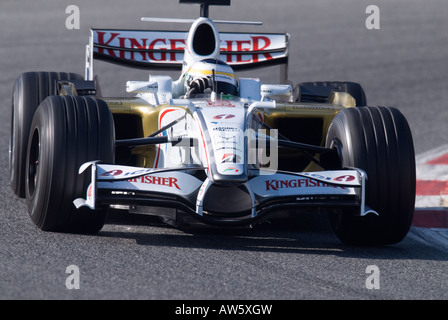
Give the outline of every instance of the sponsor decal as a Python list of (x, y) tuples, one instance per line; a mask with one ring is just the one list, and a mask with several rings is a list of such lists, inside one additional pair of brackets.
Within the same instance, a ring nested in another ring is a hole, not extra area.
[[(95, 49), (97, 53), (123, 59), (145, 62), (154, 62), (175, 63), (183, 60), (183, 53), (186, 47), (187, 32), (175, 32), (127, 30), (93, 30)], [(262, 61), (267, 61), (286, 56), (286, 39), (284, 34), (261, 34), (257, 35), (228, 33), (220, 33), (221, 42), (220, 47), (221, 55), (221, 59), (232, 65), (240, 64), (255, 63)], [(130, 50), (118, 50), (115, 48), (124, 49)], [(241, 54), (233, 54), (238, 51)]]
[[(131, 177), (137, 175), (143, 175), (149, 173), (150, 173), (154, 170), (150, 168), (141, 168), (143, 169), (138, 169), (134, 171), (129, 171), (125, 172), (120, 169), (116, 169), (105, 172), (100, 175), (100, 177), (116, 177), (114, 178), (120, 179), (126, 177)], [(113, 180), (115, 179), (110, 179)]]
[(303, 178), (305, 179), (281, 180), (266, 180), (265, 183), (266, 191), (273, 190), (275, 191), (280, 189), (295, 188), (304, 188), (325, 187), (329, 187), (336, 188), (345, 189), (344, 187), (336, 186), (328, 184), (319, 181)]
[(224, 154), (221, 160), (221, 163), (240, 163), (241, 161), (241, 156), (232, 153), (230, 154)]
[[(244, 40), (238, 40), (234, 41), (232, 40), (228, 40), (224, 41), (225, 45), (223, 47), (221, 44), (221, 51), (225, 54), (227, 63), (233, 62), (232, 55), (224, 53), (227, 51), (234, 51), (235, 49), (240, 52), (247, 51), (260, 51), (268, 49), (271, 45), (271, 41), (268, 37), (264, 36), (251, 36), (250, 39)], [(258, 62), (260, 58), (260, 54), (252, 54), (249, 59), (244, 60), (242, 56), (238, 55), (236, 57), (236, 61), (234, 61), (238, 63), (251, 62)], [(262, 54), (265, 60), (269, 60), (273, 59), (272, 55), (268, 53)]]
[(103, 177), (118, 176), (119, 176), (123, 174), (123, 171), (118, 169), (114, 170), (113, 170), (106, 172), (103, 173), (99, 176)]
[[(220, 147), (215, 149), (215, 151), (232, 150), (236, 152), (242, 153), (243, 151), (242, 149), (238, 148), (235, 146), (233, 146), (237, 144), (233, 144), (230, 146), (226, 146)], [(219, 144), (224, 144), (224, 142), (220, 141), (216, 142)]]
[[(208, 107), (236, 107), (236, 105), (232, 104), (230, 101), (221, 99), (219, 100), (213, 101), (208, 99), (206, 100), (207, 106)], [(216, 117), (215, 119), (217, 119)]]
[(235, 115), (231, 114), (219, 114), (221, 115), (217, 115), (212, 118), (214, 119), (230, 119), (235, 117)]
[[(100, 46), (97, 52), (101, 54), (106, 54), (113, 57), (119, 57), (123, 59), (126, 59), (142, 61), (153, 61), (174, 62), (178, 60), (175, 52), (161, 52), (157, 54), (152, 51), (155, 50), (166, 50), (183, 52), (186, 43), (186, 39), (177, 39), (157, 38), (153, 39), (139, 38), (127, 36), (127, 32), (110, 32), (96, 31), (96, 35), (95, 44)], [(135, 52), (131, 51), (129, 52), (103, 48), (102, 46), (112, 46), (120, 48), (139, 49), (147, 49), (144, 51)], [(137, 32), (135, 35), (139, 35)]]
[(332, 179), (335, 181), (343, 182), (347, 182), (352, 181), (356, 179), (356, 177), (352, 175), (343, 175), (345, 176), (340, 176)]
[(242, 130), (238, 128), (232, 127), (215, 127), (211, 129), (213, 130), (211, 131), (231, 132), (241, 132)]
[(158, 177), (156, 176), (149, 175), (145, 176), (140, 177), (127, 180), (127, 182), (136, 183), (150, 184), (157, 185), (165, 186), (171, 188), (177, 188), (175, 189), (181, 190), (181, 189), (177, 183), (178, 179), (177, 179), (173, 177)]

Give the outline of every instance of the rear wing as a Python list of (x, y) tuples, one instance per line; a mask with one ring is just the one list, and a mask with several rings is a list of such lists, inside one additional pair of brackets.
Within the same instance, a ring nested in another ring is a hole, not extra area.
[[(86, 63), (85, 76), (86, 80), (93, 80), (93, 60), (96, 59), (110, 62), (126, 66), (148, 69), (182, 70), (188, 32), (170, 31), (117, 30), (113, 29), (91, 29), (90, 40), (86, 50)], [(220, 59), (227, 62), (235, 71), (273, 65), (281, 65), (281, 81), (286, 83), (287, 75), (289, 33), (233, 33), (219, 33), (220, 41)]]

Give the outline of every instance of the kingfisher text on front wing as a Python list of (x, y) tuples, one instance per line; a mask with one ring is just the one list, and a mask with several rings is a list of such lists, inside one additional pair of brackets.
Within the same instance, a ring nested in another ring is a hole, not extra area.
[(272, 305), (258, 305), (230, 304), (222, 305), (218, 308), (205, 307), (199, 306), (188, 306), (182, 303), (182, 306), (176, 307), (175, 312), (176, 315), (199, 315), (206, 318), (209, 313), (213, 314), (226, 315), (267, 315), (271, 314), (272, 309)]

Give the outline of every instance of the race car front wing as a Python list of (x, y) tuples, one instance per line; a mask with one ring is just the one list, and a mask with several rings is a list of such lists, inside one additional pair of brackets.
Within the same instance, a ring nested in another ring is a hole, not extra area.
[[(94, 211), (98, 206), (111, 205), (133, 205), (176, 208), (189, 214), (198, 220), (210, 224), (232, 225), (237, 224), (249, 224), (260, 218), (281, 208), (304, 207), (328, 207), (334, 208), (347, 207), (357, 208), (360, 216), (364, 216), (370, 213), (379, 214), (365, 205), (366, 176), (365, 172), (356, 168), (351, 169), (309, 172), (287, 172), (265, 173), (259, 170), (251, 170), (250, 177), (242, 186), (250, 197), (251, 207), (248, 214), (236, 218), (234, 215), (215, 215), (204, 208), (204, 203), (214, 182), (207, 178), (202, 182), (193, 173), (207, 168), (193, 167), (166, 169), (156, 169), (106, 164), (102, 164), (97, 161), (92, 161), (82, 165), (79, 170), (79, 174), (83, 174), (90, 166), (91, 170), (91, 182), (87, 190), (86, 199), (79, 198), (73, 201), (77, 209), (85, 205)], [(221, 194), (225, 198), (227, 194)]]

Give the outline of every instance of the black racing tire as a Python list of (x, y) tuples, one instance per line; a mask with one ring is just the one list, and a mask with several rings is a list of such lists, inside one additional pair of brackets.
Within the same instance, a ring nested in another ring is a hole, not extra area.
[(389, 107), (346, 108), (337, 114), (330, 125), (326, 141), (327, 147), (336, 149), (339, 154), (343, 167), (355, 167), (363, 170), (367, 173), (366, 190), (366, 205), (377, 212), (379, 216), (370, 213), (365, 216), (359, 216), (360, 212), (340, 212), (330, 215), (331, 225), (337, 236), (343, 243), (357, 245), (381, 245), (398, 243), (405, 237), (410, 228), (414, 212), (416, 184), (415, 156), (412, 135), (407, 121), (403, 115), (398, 109)]
[(114, 163), (114, 127), (112, 115), (105, 101), (90, 97), (56, 96), (50, 96), (43, 101), (36, 112), (31, 126), (26, 165), (27, 171), (25, 190), (29, 214), (33, 222), (41, 229), (47, 231), (82, 233), (97, 233), (104, 225), (107, 215), (107, 206), (94, 211), (86, 207), (78, 209), (74, 206), (73, 201), (78, 198), (85, 198), (87, 189), (91, 181), (91, 176), (88, 171), (78, 175), (79, 166), (88, 161), (98, 160), (108, 163)]
[(41, 72), (28, 72), (20, 75), (17, 79), (14, 86), (12, 99), (11, 122), (11, 131), (9, 147), (9, 157), (10, 185), (14, 193), (21, 198), (25, 198), (25, 178), (26, 174), (25, 169), (26, 155), (30, 128), (33, 117), (36, 110), (42, 101), (48, 96), (57, 95), (57, 81), (62, 80), (82, 80), (83, 76), (73, 73)]
[(315, 82), (304, 82), (299, 84), (299, 90), (300, 94), (299, 101), (304, 101), (308, 100), (303, 96), (306, 95), (315, 94), (316, 96), (325, 97), (322, 101), (316, 101), (319, 102), (328, 102), (328, 98), (332, 91), (339, 92), (344, 92), (348, 93), (355, 99), (357, 108), (358, 107), (367, 105), (367, 101), (364, 89), (362, 87), (359, 83), (354, 82), (340, 81), (319, 81)]

